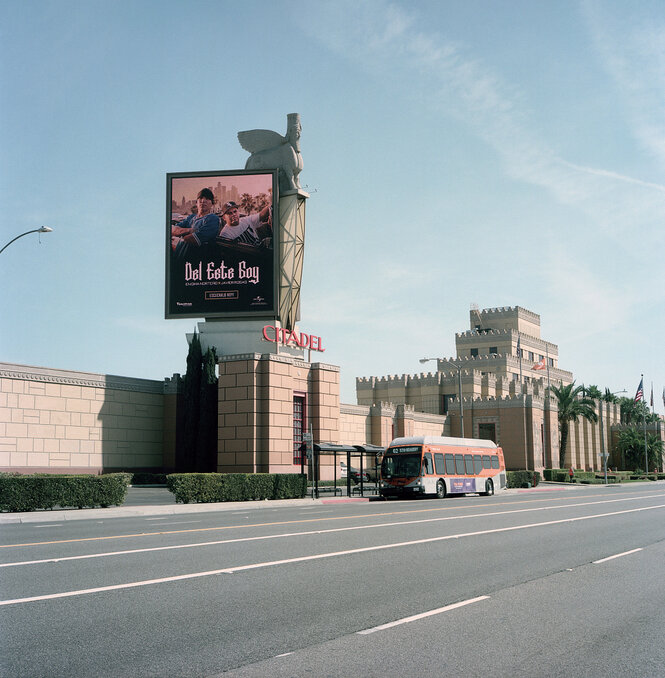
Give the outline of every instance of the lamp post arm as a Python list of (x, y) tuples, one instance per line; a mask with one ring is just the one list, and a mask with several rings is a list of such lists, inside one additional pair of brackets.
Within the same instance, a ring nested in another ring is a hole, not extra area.
[(7, 247), (20, 238), (26, 235), (33, 233), (41, 233), (50, 232), (53, 230), (48, 227), (42, 227), (38, 229), (33, 229), (25, 232), (17, 236), (11, 240), (5, 245), (0, 250), (1, 254)]

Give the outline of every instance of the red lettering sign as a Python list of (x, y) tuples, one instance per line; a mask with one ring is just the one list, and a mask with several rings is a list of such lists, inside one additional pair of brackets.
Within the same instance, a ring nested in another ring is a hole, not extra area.
[(262, 330), (263, 338), (272, 343), (280, 343), (285, 346), (295, 344), (298, 348), (313, 350), (320, 352), (326, 351), (322, 346), (321, 338), (317, 336), (304, 333), (299, 334), (295, 331), (270, 325), (265, 325)]

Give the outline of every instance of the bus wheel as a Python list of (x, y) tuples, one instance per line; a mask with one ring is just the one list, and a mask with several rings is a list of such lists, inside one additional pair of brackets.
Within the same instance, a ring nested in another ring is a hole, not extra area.
[(440, 479), (437, 483), (436, 490), (436, 496), (441, 499), (445, 498), (446, 494), (446, 489), (444, 481)]
[(492, 480), (487, 480), (486, 483), (485, 492), (482, 494), (485, 496), (492, 496), (494, 493), (494, 488)]

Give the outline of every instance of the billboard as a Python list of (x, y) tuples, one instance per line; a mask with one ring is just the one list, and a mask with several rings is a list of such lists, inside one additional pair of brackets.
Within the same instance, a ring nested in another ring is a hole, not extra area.
[(277, 285), (279, 243), (278, 196), (277, 171), (254, 171), (236, 170), (167, 174), (166, 257), (166, 318), (199, 317), (276, 317), (278, 312)]

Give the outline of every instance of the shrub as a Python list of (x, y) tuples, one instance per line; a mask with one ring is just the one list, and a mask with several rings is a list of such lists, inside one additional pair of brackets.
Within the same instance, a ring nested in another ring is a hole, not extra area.
[(524, 470), (520, 471), (507, 471), (507, 488), (519, 488), (531, 486), (536, 487), (540, 480), (540, 473), (533, 471)]
[(177, 503), (199, 503), (297, 498), (304, 498), (307, 488), (307, 480), (305, 475), (295, 474), (254, 474), (232, 473), (227, 474), (207, 473), (188, 473), (186, 474), (168, 474), (167, 479), (167, 487), (174, 495)]
[(98, 476), (86, 475), (49, 475), (45, 474), (27, 475), (0, 475), (0, 511), (21, 512), (58, 507), (106, 507), (124, 503), (131, 475), (126, 473), (115, 473)]
[[(544, 474), (545, 480), (549, 480), (553, 482), (565, 482), (569, 480), (568, 471), (560, 469), (548, 469), (550, 470), (545, 470)], [(545, 472), (549, 471), (549, 473)]]

